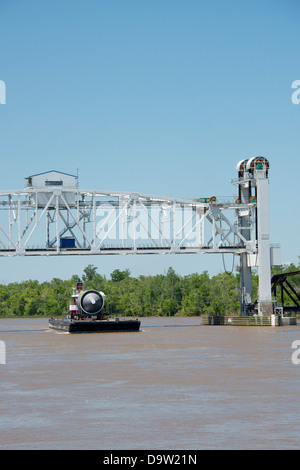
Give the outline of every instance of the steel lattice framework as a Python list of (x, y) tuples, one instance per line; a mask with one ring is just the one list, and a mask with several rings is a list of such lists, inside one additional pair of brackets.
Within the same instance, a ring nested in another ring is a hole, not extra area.
[[(257, 249), (255, 228), (256, 214), (256, 203), (228, 201), (222, 202), (215, 198), (196, 200), (172, 198), (136, 193), (83, 190), (76, 188), (58, 188), (54, 187), (30, 188), (22, 190), (0, 192), (0, 256), (55, 255), (154, 254), (179, 253), (242, 253), (255, 254)], [(68, 240), (67, 246), (63, 242)]]

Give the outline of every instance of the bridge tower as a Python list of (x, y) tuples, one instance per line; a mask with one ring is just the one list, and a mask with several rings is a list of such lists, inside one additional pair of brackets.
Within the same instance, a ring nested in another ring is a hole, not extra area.
[(250, 211), (247, 209), (239, 212), (239, 224), (240, 230), (246, 240), (250, 240), (251, 236), (251, 226), (255, 228), (256, 250), (255, 254), (241, 253), (240, 257), (241, 293), (241, 315), (246, 315), (250, 313), (253, 308), (252, 293), (252, 277), (251, 268), (257, 265), (259, 278), (258, 295), (258, 314), (262, 316), (266, 315), (268, 316), (273, 313), (271, 290), (271, 266), (270, 243), (269, 212), (269, 182), (268, 178), (269, 164), (268, 160), (263, 157), (252, 157), (254, 158), (240, 161), (237, 166), (238, 178), (235, 182), (238, 186), (238, 203), (244, 204), (251, 203), (256, 204), (255, 214), (256, 216), (255, 225), (251, 224), (250, 217)]

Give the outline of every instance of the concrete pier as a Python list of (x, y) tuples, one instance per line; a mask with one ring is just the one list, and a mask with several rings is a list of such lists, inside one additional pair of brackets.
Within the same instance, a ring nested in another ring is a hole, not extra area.
[(211, 315), (202, 315), (202, 325), (217, 325), (240, 326), (278, 326), (297, 325), (296, 317), (282, 317), (278, 315), (260, 316), (262, 315), (246, 316), (239, 316), (235, 315), (231, 316)]

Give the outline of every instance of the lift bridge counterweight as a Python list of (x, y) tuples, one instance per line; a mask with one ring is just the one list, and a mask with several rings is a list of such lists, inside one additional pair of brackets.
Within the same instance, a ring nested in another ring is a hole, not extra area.
[(230, 253), (240, 256), (241, 272), (242, 313), (247, 314), (252, 304), (251, 266), (259, 266), (259, 315), (268, 314), (271, 300), (268, 190), (268, 177), (269, 163), (264, 157), (256, 157), (251, 159), (240, 161), (237, 167), (239, 177), (231, 182), (238, 186), (238, 198), (223, 202), (214, 197), (191, 199), (170, 198), (146, 194), (127, 192), (84, 190), (78, 189), (78, 177), (54, 170), (27, 177), (27, 186), (24, 190), (8, 191), (0, 191), (0, 256), (44, 256), (134, 254), (179, 254)]

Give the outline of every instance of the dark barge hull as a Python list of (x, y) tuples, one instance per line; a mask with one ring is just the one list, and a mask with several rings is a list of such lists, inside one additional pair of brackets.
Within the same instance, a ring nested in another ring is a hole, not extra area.
[(50, 318), (49, 321), (49, 327), (56, 330), (72, 333), (97, 332), (128, 332), (139, 331), (141, 322), (137, 320), (76, 320), (65, 318)]

